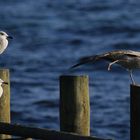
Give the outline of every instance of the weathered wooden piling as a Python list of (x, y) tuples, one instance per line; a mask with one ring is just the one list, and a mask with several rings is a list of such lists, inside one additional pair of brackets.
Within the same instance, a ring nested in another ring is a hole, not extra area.
[[(10, 123), (10, 85), (9, 74), (9, 70), (7, 69), (0, 69), (0, 79), (1, 79), (6, 82), (8, 82), (8, 84), (4, 84), (2, 85), (3, 89), (3, 94), (0, 99), (0, 122), (5, 122)], [(7, 139), (12, 137), (9, 135), (5, 135), (1, 134), (0, 137), (0, 139)]]
[(133, 140), (140, 140), (140, 85), (131, 85), (130, 90), (130, 139)]
[(60, 77), (60, 129), (61, 131), (72, 132), (82, 135), (89, 136), (90, 134), (90, 108), (89, 95), (88, 80), (88, 76), (71, 76), (65, 75)]

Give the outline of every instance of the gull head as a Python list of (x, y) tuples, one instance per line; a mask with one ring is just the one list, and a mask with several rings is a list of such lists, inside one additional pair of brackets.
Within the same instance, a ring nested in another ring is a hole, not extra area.
[(6, 82), (1, 79), (0, 80), (0, 86), (3, 84), (8, 84), (8, 82)]
[(13, 39), (13, 37), (9, 36), (6, 32), (2, 31), (0, 31), (0, 38), (7, 39)]
[(9, 37), (11, 39), (13, 38), (6, 33), (7, 32), (1, 31), (0, 32), (0, 54), (2, 54), (4, 52), (8, 45), (8, 41)]

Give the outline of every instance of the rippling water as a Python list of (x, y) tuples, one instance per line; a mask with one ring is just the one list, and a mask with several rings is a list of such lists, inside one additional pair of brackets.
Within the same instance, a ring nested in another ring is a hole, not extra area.
[[(12, 122), (59, 130), (59, 111), (58, 107), (59, 95), (59, 75), (66, 73), (67, 69), (76, 62), (76, 60), (82, 56), (94, 54), (116, 49), (128, 49), (139, 50), (140, 42), (139, 40), (140, 36), (140, 8), (140, 2), (135, 0), (119, 0), (115, 1), (111, 0), (73, 0), (69, 1), (61, 0), (37, 0), (39, 1), (27, 0), (22, 1), (16, 0), (0, 0), (0, 29), (7, 31), (10, 35), (14, 36), (14, 40), (10, 42), (9, 49), (0, 57), (1, 61), (0, 63), (1, 67), (9, 68), (11, 72), (11, 100)], [(103, 65), (98, 64), (95, 66), (81, 67), (74, 72), (77, 74), (89, 74), (90, 80), (91, 121), (91, 135), (95, 135), (101, 137), (112, 138), (120, 140), (129, 140), (129, 129), (130, 125), (129, 108), (129, 78), (126, 71), (117, 67), (113, 66), (111, 72), (106, 71), (107, 64)], [(136, 80), (140, 82), (140, 79), (137, 75)]]

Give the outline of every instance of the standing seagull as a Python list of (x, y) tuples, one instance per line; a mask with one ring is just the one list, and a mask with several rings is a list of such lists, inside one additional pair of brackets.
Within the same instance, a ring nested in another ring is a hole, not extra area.
[(80, 65), (85, 64), (90, 62), (94, 62), (98, 60), (102, 60), (100, 59), (106, 60), (110, 62), (108, 66), (108, 71), (111, 70), (111, 66), (116, 63), (117, 64), (118, 64), (125, 68), (129, 73), (132, 83), (133, 84), (135, 84), (135, 82), (133, 78), (132, 71), (135, 69), (140, 69), (140, 52), (128, 50), (115, 50), (117, 51), (113, 51), (98, 55), (91, 56), (85, 57), (79, 60), (79, 63), (71, 67), (72, 68), (74, 68)]
[(14, 39), (5, 32), (4, 31), (0, 31), (0, 54), (2, 54), (7, 47), (8, 45), (8, 39)]
[[(5, 32), (4, 31), (0, 31), (0, 54), (2, 54), (4, 52), (8, 45), (8, 38), (10, 39), (14, 39)], [(0, 80), (0, 98), (2, 96), (3, 92), (2, 84), (7, 84), (9, 83), (5, 82), (1, 79)]]
[(2, 84), (7, 84), (9, 83), (5, 82), (1, 79), (0, 80), (0, 99), (3, 93), (3, 89)]

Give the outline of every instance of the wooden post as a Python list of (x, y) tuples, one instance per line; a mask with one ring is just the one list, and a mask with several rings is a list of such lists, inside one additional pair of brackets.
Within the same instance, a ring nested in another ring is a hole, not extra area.
[(131, 140), (140, 140), (140, 85), (131, 85), (130, 90), (130, 136)]
[[(5, 122), (10, 123), (10, 85), (9, 74), (9, 70), (7, 69), (0, 69), (0, 80), (1, 78), (4, 82), (8, 82), (7, 86), (6, 84), (4, 84), (2, 85), (3, 89), (3, 94), (0, 99), (0, 122)], [(0, 137), (0, 139), (5, 139), (12, 138), (10, 137), (12, 136), (8, 135), (1, 134)]]
[(69, 76), (65, 75), (67, 76), (61, 76), (60, 79), (60, 131), (73, 132), (81, 135), (88, 136), (90, 135), (90, 110), (89, 95), (88, 80), (88, 76)]

